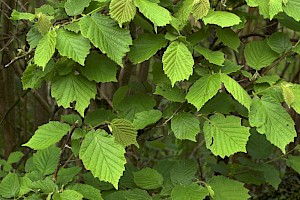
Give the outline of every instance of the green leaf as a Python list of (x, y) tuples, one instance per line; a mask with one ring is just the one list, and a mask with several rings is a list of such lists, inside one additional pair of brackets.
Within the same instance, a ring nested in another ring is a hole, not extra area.
[(192, 13), (195, 18), (195, 20), (197, 20), (201, 19), (207, 15), (210, 9), (210, 4), (209, 0), (196, 0), (193, 2)]
[(148, 193), (146, 190), (143, 190), (136, 188), (132, 190), (127, 190), (125, 196), (126, 200), (153, 200), (153, 199)]
[(169, 78), (171, 81), (172, 86), (174, 86), (175, 82), (180, 81), (182, 81), (188, 79), (193, 73), (193, 68), (194, 62), (193, 57), (191, 53), (187, 47), (182, 43), (178, 42), (172, 42), (164, 53), (162, 59), (163, 65), (163, 69), (165, 73)]
[(266, 164), (264, 164), (260, 166), (260, 172), (261, 170), (264, 174), (264, 177), (269, 184), (271, 185), (277, 190), (279, 185), (281, 182), (280, 173), (278, 169), (277, 169), (272, 165)]
[(102, 82), (102, 83), (109, 82), (117, 82), (116, 76), (117, 74), (117, 64), (109, 59), (104, 55), (97, 53), (92, 52), (94, 53), (89, 54), (86, 60), (85, 66), (81, 68), (80, 69), (82, 73), (85, 77), (91, 81)]
[(280, 148), (283, 153), (285, 153), (285, 149), (286, 145), (293, 141), (297, 134), (294, 127), (294, 122), (290, 115), (286, 111), (277, 101), (270, 97), (262, 97), (261, 99), (257, 98), (254, 98), (250, 110), (249, 117), (249, 121), (251, 126), (255, 126), (258, 132), (262, 134), (265, 134), (267, 139), (273, 144), (279, 148)]
[(158, 85), (157, 84), (156, 89), (154, 94), (160, 95), (169, 100), (169, 101), (178, 102), (184, 102), (185, 100), (185, 95), (184, 91), (176, 86), (172, 87), (169, 85)]
[(67, 124), (62, 123), (55, 121), (51, 121), (47, 124), (45, 124), (39, 127), (35, 132), (35, 133), (28, 142), (21, 146), (26, 146), (36, 150), (43, 149), (47, 148), (61, 140), (63, 136), (67, 134), (71, 127)]
[(89, 114), (86, 115), (84, 120), (85, 124), (92, 126), (97, 126), (103, 124), (107, 121), (111, 121), (112, 119), (117, 118), (117, 115), (109, 110), (105, 110), (102, 108), (100, 108), (93, 111), (87, 113)]
[(250, 106), (252, 101), (250, 96), (243, 88), (240, 84), (229, 76), (225, 74), (221, 74), (221, 78), (227, 91), (239, 102), (249, 110), (250, 110)]
[(18, 196), (22, 196), (30, 192), (31, 190), (32, 181), (28, 178), (24, 176), (25, 177), (20, 177), (19, 179), (20, 185), (20, 189), (18, 195)]
[(225, 57), (224, 53), (223, 53), (219, 51), (213, 51), (209, 49), (201, 47), (202, 46), (198, 46), (194, 47), (195, 50), (202, 55), (211, 63), (214, 64), (221, 66), (223, 66), (224, 60), (225, 62)]
[(51, 5), (45, 4), (40, 7), (38, 8), (35, 8), (35, 13), (37, 14), (41, 13), (49, 15), (53, 15), (55, 14), (55, 10), (54, 9)]
[(44, 193), (52, 193), (57, 191), (58, 190), (58, 186), (49, 178), (51, 177), (49, 177), (44, 180), (39, 180), (32, 183), (32, 188)]
[(131, 121), (124, 119), (114, 119), (110, 122), (109, 126), (112, 133), (116, 140), (116, 142), (126, 147), (132, 144), (133, 144), (137, 147), (139, 147), (139, 146), (136, 140), (137, 135), (137, 131), (133, 125)]
[(81, 167), (79, 167), (75, 166), (75, 167), (64, 168), (60, 168), (57, 175), (57, 179), (56, 183), (60, 185), (65, 185), (72, 181), (77, 174), (81, 171)]
[(133, 172), (134, 180), (135, 184), (140, 187), (147, 190), (156, 189), (160, 188), (162, 186), (163, 182), (163, 177), (154, 169), (152, 169), (148, 167), (136, 172)]
[(38, 150), (33, 156), (33, 163), (36, 169), (44, 175), (48, 175), (53, 173), (54, 172), (59, 159), (60, 151), (61, 150), (57, 147), (53, 146), (50, 147), (42, 150)]
[(287, 161), (287, 165), (293, 169), (299, 174), (300, 174), (300, 156), (289, 156)]
[(22, 81), (23, 89), (33, 88), (37, 88), (36, 89), (40, 87), (42, 82), (43, 81), (45, 76), (54, 68), (54, 62), (50, 60), (46, 66), (44, 71), (43, 72), (42, 68), (32, 63), (29, 63), (24, 72), (22, 77)]
[(281, 54), (282, 53), (291, 49), (292, 47), (289, 36), (286, 34), (281, 32), (277, 32), (273, 34), (268, 38), (267, 42), (271, 49), (276, 52)]
[(160, 6), (156, 3), (152, 2), (148, 0), (134, 0), (135, 5), (138, 7), (140, 12), (147, 18), (156, 26), (164, 26), (170, 23), (171, 19), (171, 15), (169, 11), (163, 7)]
[(81, 200), (83, 199), (83, 195), (78, 192), (74, 190), (64, 190), (63, 192), (59, 193), (55, 193), (53, 196), (53, 200)]
[(240, 45), (240, 40), (237, 34), (232, 29), (228, 28), (218, 28), (217, 27), (216, 32), (218, 36), (218, 39), (225, 45), (231, 48), (237, 52), (238, 52), (238, 48)]
[(246, 0), (248, 6), (253, 7), (257, 7), (258, 6), (257, 1), (258, 0)]
[(92, 0), (67, 0), (65, 4), (64, 5), (66, 12), (69, 16), (73, 16), (77, 15), (82, 14), (83, 11), (85, 7), (88, 7), (91, 1)]
[(282, 0), (269, 0), (269, 11), (270, 19), (272, 20), (274, 16), (281, 12), (283, 12)]
[[(141, 93), (130, 96), (128, 96), (120, 101), (120, 103), (113, 107), (119, 111), (119, 117), (128, 119), (128, 120), (132, 121), (134, 118), (136, 113), (137, 113), (148, 110), (152, 110), (156, 103), (155, 99), (152, 97)], [(131, 103), (134, 102), (136, 103)]]
[(149, 59), (154, 55), (156, 54), (156, 52), (167, 45), (167, 41), (162, 34), (148, 34), (147, 33), (140, 35), (138, 38), (133, 41), (133, 46), (131, 46), (131, 50), (128, 54), (129, 59), (135, 64), (141, 63)]
[(91, 99), (95, 98), (96, 92), (97, 92), (95, 83), (87, 80), (86, 78), (80, 75), (75, 75), (71, 73), (72, 74), (70, 74), (66, 76), (60, 76), (55, 79), (52, 84), (52, 88), (51, 89), (52, 95), (56, 100), (58, 104), (58, 105), (62, 106), (66, 108), (70, 107), (70, 103), (76, 101), (75, 109), (80, 113), (80, 115), (84, 116), (84, 110), (88, 107), (90, 103), (90, 99)]
[(118, 182), (123, 173), (125, 169), (124, 165), (125, 165), (126, 161), (124, 155), (125, 151), (122, 145), (115, 142), (115, 138), (113, 136), (109, 135), (103, 130), (96, 130), (98, 131), (88, 133), (83, 141), (81, 145), (79, 156), (87, 170), (91, 170), (92, 174), (96, 177), (103, 181), (108, 181), (106, 182), (112, 183), (115, 188), (118, 189)]
[(274, 85), (279, 79), (280, 81), (280, 77), (277, 75), (266, 75), (261, 77), (260, 77), (254, 82), (259, 83), (269, 83), (270, 85)]
[(38, 44), (39, 42), (43, 37), (39, 31), (38, 31), (36, 26), (33, 26), (28, 32), (26, 35), (26, 39), (30, 46), (30, 50), (31, 49), (35, 48)]
[(112, 0), (110, 3), (109, 10), (110, 8), (110, 14), (112, 18), (118, 21), (120, 28), (124, 22), (130, 22), (134, 17), (136, 13), (136, 8), (134, 4), (134, 0)]
[(247, 189), (243, 187), (243, 183), (233, 180), (230, 179), (223, 176), (214, 176), (209, 182), (209, 184), (212, 188), (214, 192), (214, 196), (213, 196), (215, 200), (246, 200), (251, 197), (250, 196), (248, 193), (248, 189)]
[(194, 178), (198, 168), (197, 165), (194, 160), (182, 160), (177, 163), (174, 166), (170, 171), (170, 177), (173, 185), (187, 185), (191, 183)]
[(86, 184), (82, 184), (76, 183), (76, 184), (70, 187), (69, 189), (74, 190), (82, 194), (85, 199), (94, 200), (103, 200), (103, 199), (99, 190), (92, 186)]
[(23, 153), (19, 151), (17, 151), (10, 153), (10, 154), (7, 160), (8, 165), (9, 164), (12, 164), (18, 162), (24, 155)]
[(13, 20), (27, 20), (32, 21), (34, 20), (35, 16), (34, 14), (30, 13), (19, 12), (14, 9), (11, 14), (11, 15), (10, 19)]
[(137, 113), (136, 113), (133, 121), (133, 125), (135, 129), (143, 129), (147, 126), (155, 123), (161, 119), (162, 115), (161, 111), (157, 110), (147, 110), (149, 111), (145, 111)]
[(189, 113), (180, 113), (176, 115), (171, 119), (171, 129), (174, 133), (176, 138), (181, 140), (186, 139), (196, 142), (196, 138), (195, 140), (196, 135), (200, 132), (200, 125), (199, 121), (193, 114)]
[(43, 35), (45, 35), (49, 30), (52, 24), (48, 16), (41, 14), (39, 15), (38, 16), (38, 20), (36, 24), (36, 26), (39, 32)]
[(75, 22), (70, 23), (62, 27), (65, 29), (69, 31), (71, 31), (75, 33), (79, 33), (80, 31), (79, 21), (75, 21)]
[(193, 105), (198, 109), (196, 110), (200, 110), (203, 105), (210, 99), (217, 94), (218, 91), (221, 86), (221, 79), (219, 74), (215, 74), (207, 76), (201, 78), (194, 83), (190, 88), (187, 94), (186, 98), (188, 102), (189, 103)]
[(63, 56), (65, 56), (71, 59), (72, 59), (82, 65), (84, 65), (85, 59), (89, 53), (90, 47), (90, 43), (88, 39), (84, 38), (81, 34), (77, 34), (66, 30), (62, 28), (61, 28), (57, 30), (57, 38), (56, 47), (59, 53)]
[(268, 66), (274, 61), (278, 58), (278, 54), (271, 49), (268, 45), (266, 40), (262, 41), (254, 41), (250, 42), (246, 45), (245, 50), (244, 52), (247, 64), (254, 69), (259, 70), (264, 67), (266, 67)]
[(291, 107), (299, 114), (300, 114), (300, 97), (299, 99), (300, 93), (300, 85), (294, 84), (293, 84), (291, 88), (290, 86), (290, 90), (292, 91), (294, 97), (298, 97), (293, 99), (295, 100), (292, 101), (292, 103), (290, 103)]
[(288, 106), (289, 107), (292, 105), (295, 100), (295, 96), (291, 88), (292, 85), (288, 83), (282, 83), (281, 86), (282, 91), (284, 99), (284, 100)]
[(210, 24), (214, 24), (219, 26), (223, 28), (226, 27), (228, 27), (239, 24), (241, 21), (241, 20), (238, 16), (233, 13), (228, 12), (224, 11), (211, 11), (213, 10), (209, 11), (207, 15), (203, 18), (205, 25)]
[(248, 139), (250, 135), (249, 128), (241, 125), (241, 118), (234, 116), (229, 116), (225, 117), (224, 115), (220, 114), (215, 114), (207, 121), (204, 124), (203, 130), (205, 138), (206, 143), (206, 147), (211, 150), (213, 154), (222, 158), (229, 156), (237, 152), (246, 152), (246, 146)]
[(267, 140), (265, 135), (262, 135), (257, 132), (253, 127), (250, 131), (251, 135), (250, 134), (249, 140), (247, 144), (247, 152), (255, 159), (265, 159), (269, 157), (273, 153), (274, 149), (274, 145), (273, 145)]
[(46, 33), (38, 43), (37, 47), (35, 51), (34, 60), (36, 65), (43, 67), (43, 70), (51, 58), (55, 51), (56, 39), (56, 33), (54, 30), (50, 30), (50, 31)]
[(178, 185), (174, 187), (171, 193), (172, 200), (197, 200), (203, 200), (208, 194), (208, 193), (207, 189), (195, 183), (192, 183), (188, 185)]
[(20, 185), (19, 180), (17, 174), (11, 173), (8, 174), (8, 175), (4, 177), (0, 184), (0, 195), (5, 198), (9, 198), (16, 197), (18, 194), (20, 190)]
[(299, 14), (300, 6), (300, 2), (297, 0), (288, 0), (287, 4), (286, 5), (285, 7), (284, 5), (284, 12), (289, 16), (293, 18), (297, 21), (300, 21), (300, 12)]
[(237, 64), (236, 63), (229, 60), (225, 60), (224, 65), (221, 70), (223, 74), (224, 73), (229, 74), (235, 72), (236, 72), (241, 69), (242, 69), (243, 66), (241, 66)]
[(90, 16), (86, 16), (81, 19), (79, 23), (81, 32), (83, 36), (91, 40), (92, 44), (96, 47), (100, 49), (104, 53), (106, 53), (108, 57), (117, 63), (118, 65), (123, 66), (122, 59), (129, 50), (130, 50), (129, 45), (132, 45), (132, 39), (129, 30), (119, 28), (116, 22), (112, 19), (106, 16), (99, 14), (94, 14)]

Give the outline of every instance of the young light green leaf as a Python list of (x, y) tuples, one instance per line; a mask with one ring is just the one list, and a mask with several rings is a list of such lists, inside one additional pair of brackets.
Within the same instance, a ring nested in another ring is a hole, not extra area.
[(61, 28), (57, 30), (57, 38), (56, 47), (59, 53), (63, 56), (65, 56), (71, 59), (72, 59), (82, 65), (84, 65), (85, 59), (89, 53), (90, 47), (90, 43), (88, 39), (84, 38), (81, 34), (77, 34), (73, 32), (68, 31), (62, 28)]
[(219, 26), (223, 28), (226, 27), (228, 27), (239, 24), (241, 21), (241, 19), (235, 14), (230, 12), (224, 11), (211, 11), (213, 10), (209, 11), (207, 15), (203, 18), (205, 25), (210, 24), (214, 24)]
[(130, 22), (134, 17), (136, 13), (136, 8), (134, 4), (134, 0), (112, 0), (110, 3), (109, 10), (110, 8), (110, 14), (112, 18), (118, 21), (120, 28), (124, 22)]
[(258, 6), (257, 1), (259, 0), (246, 0), (248, 6), (253, 7), (257, 7)]
[(195, 50), (202, 55), (211, 63), (214, 64), (221, 66), (223, 66), (223, 64), (225, 60), (225, 54), (223, 52), (219, 51), (213, 51), (209, 49), (205, 48), (204, 48), (198, 45), (199, 46), (194, 47)]
[(0, 184), (0, 195), (5, 198), (8, 198), (17, 197), (18, 194), (20, 190), (20, 185), (19, 180), (17, 174), (13, 173), (9, 173), (8, 175), (3, 178)]
[(176, 115), (171, 119), (171, 130), (173, 131), (176, 138), (181, 140), (186, 139), (196, 142), (196, 138), (195, 140), (196, 135), (200, 132), (200, 128), (199, 121), (193, 114), (189, 113), (180, 113)]
[(71, 31), (75, 33), (79, 33), (80, 31), (79, 21), (75, 21), (73, 22), (68, 24), (62, 27), (65, 29), (69, 31)]
[(293, 18), (297, 21), (300, 21), (300, 12), (299, 14), (300, 6), (300, 2), (297, 0), (288, 0), (287, 4), (286, 5), (285, 7), (284, 5), (284, 12), (289, 16)]
[(283, 11), (283, 7), (282, 5), (283, 1), (282, 3), (283, 0), (269, 0), (269, 11), (270, 19), (272, 20), (274, 16)]
[(36, 150), (43, 149), (47, 148), (61, 140), (63, 136), (67, 134), (70, 128), (71, 127), (67, 124), (62, 123), (55, 121), (50, 121), (49, 123), (38, 127), (31, 139), (26, 143), (21, 146), (26, 146)]
[(212, 188), (214, 192), (214, 199), (217, 200), (246, 200), (250, 198), (250, 196), (248, 193), (248, 188), (247, 190), (244, 186), (243, 188), (243, 183), (233, 180), (230, 179), (223, 176), (214, 176), (209, 182), (209, 184)]
[(71, 74), (64, 76), (60, 76), (58, 77), (53, 81), (51, 89), (52, 95), (56, 100), (58, 104), (58, 105), (62, 106), (66, 108), (70, 107), (70, 103), (76, 101), (75, 109), (80, 113), (80, 115), (84, 116), (84, 110), (89, 106), (90, 100), (91, 99), (95, 98), (96, 92), (97, 92), (95, 83), (87, 80), (86, 78), (80, 75), (75, 75), (71, 73)]
[(133, 121), (133, 125), (135, 129), (143, 129), (147, 126), (156, 123), (160, 118), (161, 120), (162, 115), (161, 111), (157, 110), (147, 110), (149, 111), (145, 111), (137, 113), (136, 113)]
[(162, 175), (158, 173), (155, 169), (152, 169), (147, 167), (137, 172), (133, 172), (134, 181), (136, 185), (144, 189), (151, 190), (153, 189), (157, 189), (161, 187), (163, 183), (163, 179)]
[(98, 131), (88, 133), (83, 141), (81, 145), (80, 150), (79, 156), (87, 170), (91, 170), (92, 174), (96, 177), (103, 181), (108, 181), (106, 182), (112, 183), (115, 188), (118, 189), (118, 182), (123, 173), (125, 169), (124, 165), (125, 165), (126, 161), (124, 155), (125, 151), (122, 145), (115, 142), (115, 138), (111, 135), (108, 135), (105, 131), (101, 130), (96, 130)]
[(286, 111), (277, 101), (272, 98), (267, 96), (267, 97), (258, 98), (254, 98), (250, 110), (249, 117), (249, 121), (251, 126), (255, 126), (258, 132), (262, 134), (265, 134), (267, 139), (273, 144), (279, 148), (280, 148), (283, 153), (285, 153), (285, 149), (286, 145), (293, 141), (297, 134), (294, 127), (294, 122), (290, 115)]
[(43, 67), (43, 70), (51, 58), (55, 51), (56, 41), (56, 32), (53, 30), (51, 30), (45, 34), (38, 43), (37, 47), (35, 51), (34, 60), (36, 65)]
[(131, 121), (124, 119), (114, 119), (110, 122), (109, 126), (112, 133), (116, 140), (116, 142), (124, 146), (125, 147), (130, 145), (133, 144), (137, 147), (139, 147), (139, 146), (136, 140), (137, 135), (137, 131), (133, 125)]
[(186, 97), (187, 101), (193, 105), (198, 109), (196, 110), (200, 110), (203, 105), (210, 99), (217, 94), (218, 91), (221, 86), (221, 79), (219, 74), (214, 74), (212, 75), (206, 76), (201, 78), (194, 83), (190, 88), (188, 93)]
[(228, 28), (218, 28), (217, 27), (216, 32), (218, 36), (218, 39), (225, 45), (231, 48), (237, 52), (238, 52), (238, 48), (240, 45), (240, 40), (237, 34), (232, 29)]
[(293, 104), (295, 100), (295, 96), (292, 89), (291, 90), (292, 84), (286, 83), (282, 83), (281, 86), (282, 92), (284, 99), (284, 100), (288, 106), (289, 107)]
[(241, 69), (242, 69), (243, 66), (239, 65), (234, 62), (233, 62), (230, 60), (225, 60), (224, 63), (224, 65), (221, 70), (223, 74), (224, 73), (229, 74), (237, 71)]
[(195, 200), (195, 199), (199, 200), (203, 200), (208, 194), (208, 193), (207, 189), (195, 183), (192, 183), (188, 185), (178, 185), (173, 188), (171, 194), (172, 200)]
[(34, 14), (30, 13), (19, 12), (14, 9), (11, 14), (11, 15), (10, 19), (13, 20), (27, 20), (32, 21), (34, 20), (35, 16)]
[(276, 52), (281, 54), (282, 53), (291, 49), (292, 47), (289, 36), (286, 34), (281, 32), (277, 32), (273, 34), (268, 38), (267, 42), (271, 49)]
[(169, 11), (163, 7), (160, 6), (156, 3), (152, 2), (148, 0), (134, 0), (135, 5), (138, 7), (140, 12), (147, 18), (156, 26), (164, 26), (170, 23), (171, 19), (171, 15)]
[(222, 158), (229, 156), (237, 152), (246, 152), (246, 146), (248, 139), (250, 135), (249, 128), (241, 125), (241, 118), (234, 116), (229, 116), (225, 117), (224, 115), (220, 114), (214, 114), (210, 119), (210, 120), (205, 122), (203, 129), (204, 134), (206, 143), (206, 147), (211, 150), (213, 154)]
[(36, 26), (39, 32), (44, 36), (49, 30), (51, 26), (52, 25), (50, 20), (48, 16), (41, 14), (39, 15), (38, 16), (38, 20), (36, 24)]
[(129, 50), (130, 50), (129, 45), (132, 45), (132, 39), (129, 30), (119, 28), (116, 22), (112, 19), (106, 16), (99, 14), (94, 14), (90, 16), (86, 16), (81, 19), (79, 23), (81, 32), (83, 36), (91, 40), (92, 44), (96, 47), (100, 49), (102, 52), (107, 54), (107, 56), (121, 66), (123, 66), (122, 59)]
[(32, 183), (32, 182), (28, 177), (24, 176), (25, 177), (19, 177), (20, 186), (20, 190), (19, 191), (18, 196), (22, 196), (28, 193), (33, 189), (31, 189)]
[(149, 59), (154, 55), (156, 54), (156, 52), (167, 45), (167, 41), (162, 34), (148, 34), (147, 33), (140, 35), (138, 38), (133, 41), (133, 46), (132, 46), (130, 51), (128, 54), (129, 59), (135, 64), (136, 64), (140, 63)]
[(210, 9), (210, 4), (209, 0), (194, 0), (192, 9), (192, 13), (195, 18), (195, 20), (197, 20), (201, 19), (207, 15)]
[(178, 42), (172, 42), (164, 53), (162, 59), (163, 65), (163, 69), (166, 75), (168, 76), (171, 81), (172, 87), (178, 81), (182, 81), (188, 79), (193, 73), (193, 68), (194, 62), (193, 57), (191, 53), (187, 47), (182, 43)]
[(44, 175), (48, 175), (53, 173), (54, 172), (59, 159), (60, 151), (60, 149), (59, 148), (55, 146), (52, 146), (42, 150), (38, 150), (33, 156), (33, 164), (36, 169)]
[(9, 157), (7, 158), (7, 162), (8, 164), (12, 164), (18, 162), (24, 155), (23, 153), (19, 151), (15, 151), (15, 152), (10, 153)]
[(67, 14), (70, 16), (73, 16), (78, 15), (82, 13), (85, 7), (86, 7), (90, 4), (91, 0), (67, 0), (64, 6)]
[(247, 64), (254, 69), (259, 70), (264, 67), (266, 67), (268, 66), (274, 61), (278, 58), (278, 54), (271, 49), (268, 45), (266, 40), (262, 41), (254, 41), (250, 42), (246, 45), (245, 50), (244, 52)]
[(239, 102), (249, 110), (250, 110), (250, 106), (252, 101), (250, 96), (238, 82), (233, 79), (229, 76), (225, 74), (221, 74), (221, 78), (227, 91)]
[(109, 59), (104, 55), (98, 53), (92, 52), (94, 53), (89, 54), (86, 60), (85, 66), (81, 68), (80, 69), (82, 73), (85, 77), (91, 81), (102, 82), (102, 83), (109, 82), (117, 82), (116, 76), (117, 74), (117, 64), (111, 60)]

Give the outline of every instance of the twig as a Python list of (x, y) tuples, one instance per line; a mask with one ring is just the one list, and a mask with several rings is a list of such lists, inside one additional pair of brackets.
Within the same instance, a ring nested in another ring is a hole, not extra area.
[(79, 120), (77, 120), (72, 127), (72, 128), (68, 133), (67, 137), (65, 141), (61, 147), (61, 151), (59, 160), (57, 164), (55, 172), (53, 176), (53, 181), (56, 182), (59, 169), (61, 165), (62, 160), (64, 155), (65, 150), (67, 146), (67, 145), (71, 139), (73, 133), (77, 127), (79, 122), (77, 121)]

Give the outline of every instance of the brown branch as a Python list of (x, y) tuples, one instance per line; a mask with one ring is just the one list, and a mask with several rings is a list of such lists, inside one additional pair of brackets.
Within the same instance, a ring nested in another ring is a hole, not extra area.
[(68, 133), (67, 137), (65, 141), (61, 147), (61, 151), (58, 163), (57, 164), (55, 172), (53, 176), (53, 181), (56, 182), (59, 169), (61, 165), (61, 164), (65, 151), (67, 145), (70, 141), (73, 133), (77, 127), (78, 125), (78, 119), (73, 125), (71, 130)]

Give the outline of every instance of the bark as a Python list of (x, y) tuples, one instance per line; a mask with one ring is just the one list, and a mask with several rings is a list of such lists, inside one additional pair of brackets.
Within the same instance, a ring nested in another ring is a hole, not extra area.
[[(8, 38), (1, 41), (1, 48), (5, 47), (3, 50), (0, 62), (0, 108), (0, 115), (3, 117), (9, 108), (16, 100), (15, 79), (15, 75), (14, 71), (12, 67), (6, 68), (2, 67), (6, 64), (9, 63), (12, 58), (13, 60), (13, 54), (12, 50), (14, 49), (14, 40), (10, 40), (13, 38)], [(14, 149), (17, 143), (18, 137), (16, 127), (16, 122), (17, 116), (14, 108), (7, 116), (3, 122), (1, 129), (2, 136), (3, 140), (4, 152), (4, 157), (7, 157)], [(13, 25), (9, 18), (11, 12), (15, 7), (15, 1), (3, 0), (1, 3), (1, 21), (2, 35), (7, 36), (13, 36)]]

